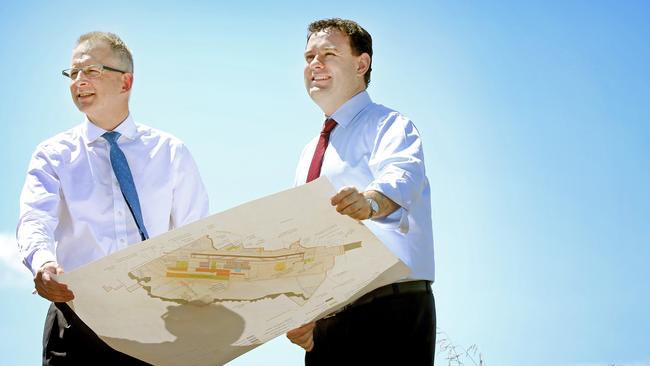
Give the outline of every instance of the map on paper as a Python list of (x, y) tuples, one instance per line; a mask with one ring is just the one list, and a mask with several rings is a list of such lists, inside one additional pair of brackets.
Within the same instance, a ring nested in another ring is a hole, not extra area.
[(127, 248), (60, 277), (75, 292), (75, 300), (70, 304), (82, 320), (113, 348), (156, 365), (221, 365), (287, 331), (326, 315), (373, 289), (405, 277), (409, 270), (362, 224), (338, 213), (328, 203), (334, 189), (325, 177), (308, 184), (247, 203)]
[(291, 244), (289, 248), (268, 251), (262, 248), (246, 248), (239, 244), (231, 244), (239, 241), (229, 233), (217, 233), (215, 238), (207, 235), (158, 259), (143, 265), (129, 272), (129, 277), (136, 281), (147, 292), (150, 297), (182, 304), (197, 300), (205, 302), (244, 301), (260, 300), (284, 295), (301, 305), (310, 298), (314, 292), (326, 278), (327, 271), (334, 267), (335, 257), (361, 247), (360, 241), (341, 245), (310, 247), (301, 246), (299, 241)]

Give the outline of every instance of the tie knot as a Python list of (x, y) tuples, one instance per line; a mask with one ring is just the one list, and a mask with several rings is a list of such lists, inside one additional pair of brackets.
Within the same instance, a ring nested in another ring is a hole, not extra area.
[(111, 131), (109, 132), (107, 132), (102, 135), (108, 142), (112, 144), (116, 142), (120, 135), (120, 133), (119, 132)]
[(321, 134), (328, 134), (336, 127), (337, 123), (335, 120), (330, 118), (331, 119), (327, 119), (324, 124), (323, 129), (321, 132)]

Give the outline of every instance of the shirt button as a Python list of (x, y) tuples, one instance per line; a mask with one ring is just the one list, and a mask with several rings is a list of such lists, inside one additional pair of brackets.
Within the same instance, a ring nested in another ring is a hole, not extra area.
[(120, 216), (121, 217), (123, 213), (121, 212), (123, 211), (117, 211), (118, 216)]
[(125, 239), (121, 238), (123, 239), (120, 239), (120, 243), (123, 243), (121, 244), (125, 243)]

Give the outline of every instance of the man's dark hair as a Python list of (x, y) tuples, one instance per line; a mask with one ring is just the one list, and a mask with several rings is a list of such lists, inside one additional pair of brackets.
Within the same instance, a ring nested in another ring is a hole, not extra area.
[(366, 52), (371, 58), (369, 67), (364, 76), (366, 87), (369, 85), (370, 81), (371, 68), (373, 51), (372, 50), (372, 37), (368, 32), (357, 23), (351, 20), (336, 18), (313, 21), (308, 27), (307, 42), (312, 34), (322, 31), (332, 30), (337, 30), (348, 36), (353, 55), (358, 56)]

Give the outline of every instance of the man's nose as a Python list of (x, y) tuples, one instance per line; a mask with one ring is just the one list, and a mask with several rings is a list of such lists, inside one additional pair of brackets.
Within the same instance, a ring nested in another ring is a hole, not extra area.
[(82, 79), (78, 77), (79, 78), (77, 78), (73, 80), (73, 84), (78, 87), (83, 87), (88, 85), (88, 83), (87, 79), (84, 78)]
[(84, 86), (88, 84), (88, 79), (86, 75), (81, 70), (76, 76), (74, 79), (70, 79), (72, 80), (72, 84), (79, 86)]
[(317, 68), (322, 68), (323, 66), (323, 65), (319, 57), (315, 55), (309, 64), (310, 68), (314, 69)]

